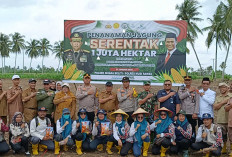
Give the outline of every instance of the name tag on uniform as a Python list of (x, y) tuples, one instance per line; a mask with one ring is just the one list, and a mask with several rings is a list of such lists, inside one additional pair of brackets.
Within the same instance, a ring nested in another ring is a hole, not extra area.
[(87, 62), (87, 55), (83, 54), (80, 58), (80, 62)]

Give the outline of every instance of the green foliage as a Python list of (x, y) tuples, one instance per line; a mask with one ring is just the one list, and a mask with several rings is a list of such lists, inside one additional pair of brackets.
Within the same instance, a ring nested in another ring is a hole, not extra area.
[[(60, 72), (59, 74), (53, 73), (43, 73), (45, 74), (37, 73), (18, 73), (17, 71), (17, 74), (21, 77), (19, 78), (24, 78), (28, 79), (30, 78), (41, 79), (45, 79), (58, 80), (62, 80), (63, 76)], [(1, 74), (0, 77), (2, 79), (11, 79), (14, 74), (15, 73), (8, 73), (6, 74)]]

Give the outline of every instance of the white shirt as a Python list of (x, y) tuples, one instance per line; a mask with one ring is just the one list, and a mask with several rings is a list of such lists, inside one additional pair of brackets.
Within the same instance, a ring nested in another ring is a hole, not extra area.
[(200, 117), (201, 118), (204, 113), (208, 113), (211, 114), (212, 117), (214, 117), (213, 107), (214, 101), (215, 103), (216, 92), (213, 91), (209, 89), (206, 91), (205, 91), (202, 89), (198, 91), (201, 93), (205, 92), (204, 93), (204, 95), (202, 96), (200, 96), (199, 109), (199, 113), (198, 117)]
[[(62, 132), (66, 129), (63, 129), (59, 120), (57, 120), (56, 127), (57, 131), (56, 129), (57, 134), (62, 134)], [(67, 137), (71, 138), (71, 136), (69, 134)]]
[(169, 51), (167, 51), (165, 59), (168, 55), (168, 53), (170, 53), (170, 59), (172, 55), (176, 49), (175, 47), (173, 50), (169, 52)]
[(36, 123), (35, 118), (31, 121), (30, 126), (30, 130), (31, 136), (34, 136), (40, 138), (42, 140), (43, 138), (46, 134), (46, 130), (47, 126), (46, 122), (46, 118), (43, 119), (45, 120), (43, 120), (38, 117), (37, 116), (38, 120), (38, 125), (36, 128)]

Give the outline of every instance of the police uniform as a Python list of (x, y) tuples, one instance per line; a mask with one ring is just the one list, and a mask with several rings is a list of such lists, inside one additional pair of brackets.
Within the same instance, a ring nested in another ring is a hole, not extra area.
[[(77, 89), (76, 96), (79, 104), (79, 108), (85, 108), (87, 110), (87, 114), (90, 121), (93, 123), (95, 115), (94, 112), (96, 108), (97, 110), (99, 105), (98, 98), (98, 93), (97, 88), (93, 85), (87, 86), (83, 85), (79, 85)], [(93, 94), (89, 95), (88, 94), (89, 89), (94, 91)], [(84, 73), (84, 78), (87, 77), (91, 78), (90, 77), (90, 75), (86, 73), (85, 75)]]
[[(131, 125), (133, 122), (133, 118), (131, 116), (133, 113), (137, 108), (137, 104), (136, 97), (138, 97), (133, 94), (132, 95), (127, 97), (127, 95), (131, 89), (132, 90), (134, 89), (130, 87), (127, 89), (126, 89), (122, 87), (118, 89), (117, 94), (118, 99), (119, 103), (119, 108), (126, 112), (129, 116), (130, 117), (126, 120), (128, 120), (128, 124)], [(126, 81), (130, 81), (128, 77), (124, 77), (122, 80), (122, 82)]]
[[(93, 72), (95, 67), (95, 66), (92, 59), (90, 51), (81, 49), (76, 52), (73, 51), (75, 50), (69, 49), (65, 51), (64, 50), (63, 60), (64, 58), (64, 63), (68, 62), (74, 64), (76, 64), (76, 66), (78, 70), (82, 70), (89, 74)], [(78, 40), (82, 40), (83, 36), (82, 33), (76, 32), (71, 34), (70, 38), (81, 38)]]

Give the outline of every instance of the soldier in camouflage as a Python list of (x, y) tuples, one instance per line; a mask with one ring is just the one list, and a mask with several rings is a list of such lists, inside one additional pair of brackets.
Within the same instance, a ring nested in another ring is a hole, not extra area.
[[(144, 86), (143, 84), (144, 91), (140, 93), (139, 94), (137, 100), (138, 98), (138, 103), (139, 107), (143, 108), (145, 110), (151, 114), (149, 115), (153, 115), (154, 111), (158, 109), (158, 103), (156, 94), (151, 92), (150, 89), (151, 89), (151, 85), (150, 81), (145, 81), (143, 82)], [(149, 117), (148, 120), (150, 121)]]
[(63, 60), (64, 60), (64, 64), (67, 63), (77, 64), (76, 65), (76, 66), (78, 70), (82, 70), (89, 74), (93, 72), (95, 67), (91, 56), (90, 51), (81, 49), (82, 44), (83, 44), (82, 40), (83, 38), (83, 34), (78, 32), (75, 32), (71, 34), (70, 39), (71, 40), (70, 43), (72, 47), (72, 49), (67, 49), (69, 50), (64, 51)]

